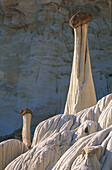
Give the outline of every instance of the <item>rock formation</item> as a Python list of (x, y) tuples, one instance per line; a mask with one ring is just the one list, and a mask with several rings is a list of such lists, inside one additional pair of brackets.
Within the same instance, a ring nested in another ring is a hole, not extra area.
[(71, 69), (73, 58), (73, 29), (70, 28), (69, 24), (69, 20), (80, 8), (91, 14), (92, 18), (88, 28), (88, 38), (92, 72), (97, 99), (97, 101), (108, 94), (112, 93), (112, 71), (111, 66), (112, 60), (111, 53), (112, 55), (111, 34), (111, 0), (83, 0), (79, 1), (69, 0), (21, 0), (0, 0), (0, 140), (8, 138), (6, 135), (11, 135), (11, 137), (19, 137), (20, 133), (14, 132), (22, 128), (22, 120), (19, 114), (20, 110), (27, 107), (31, 109), (33, 113), (31, 128), (31, 134), (33, 137), (33, 131), (38, 123), (54, 115), (63, 113), (65, 105), (69, 84)]
[[(112, 150), (111, 152), (112, 147), (111, 143), (112, 139), (112, 120), (109, 119), (109, 123), (107, 127), (103, 129), (100, 125), (103, 123), (98, 123), (99, 119), (102, 114), (111, 115), (112, 113), (110, 111), (112, 108), (112, 94), (111, 94), (101, 99), (95, 106), (90, 108), (83, 110), (79, 112), (75, 115), (58, 115), (44, 121), (39, 124), (35, 130), (34, 136), (31, 148), (29, 151), (19, 156), (6, 167), (5, 170), (10, 170), (14, 169), (15, 170), (24, 169), (28, 170), (32, 169), (33, 170), (37, 169), (38, 170), (42, 169), (42, 170), (46, 169), (61, 170), (79, 169), (81, 168), (87, 170), (88, 168), (92, 170), (96, 168), (100, 169), (105, 167), (109, 170), (112, 166)], [(108, 120), (106, 118), (105, 122)]]
[[(51, 169), (56, 170), (75, 170), (79, 169), (86, 170), (101, 169), (105, 170), (105, 168), (109, 170), (112, 169), (112, 93), (106, 96), (99, 100), (97, 104), (91, 107), (88, 106), (92, 105), (91, 102), (91, 98), (87, 99), (85, 105), (83, 96), (85, 96), (84, 92), (87, 90), (88, 96), (88, 89), (91, 88), (94, 98), (93, 103), (96, 99), (94, 88), (91, 71), (89, 56), (87, 46), (88, 48), (87, 39), (87, 23), (90, 19), (87, 14), (86, 20), (81, 21), (81, 26), (79, 25), (80, 18), (75, 24), (76, 28), (75, 32), (77, 33), (76, 40), (81, 34), (81, 29), (82, 27), (82, 40), (84, 43), (80, 46), (80, 41), (76, 41), (79, 45), (77, 48), (79, 47), (79, 52), (83, 51), (81, 59), (85, 59), (84, 61), (78, 62), (78, 67), (81, 62), (81, 67), (76, 68), (77, 65), (75, 64), (76, 73), (75, 77), (80, 77), (81, 83), (87, 82), (87, 84), (89, 87), (82, 91), (78, 97), (79, 101), (78, 106), (74, 109), (75, 106), (73, 101), (69, 110), (72, 114), (60, 114), (44, 121), (39, 124), (35, 130), (33, 140), (31, 145), (30, 136), (30, 124), (31, 116), (32, 112), (28, 109), (22, 110), (21, 114), (23, 117), (23, 129), (22, 133), (23, 137), (23, 143), (17, 140), (11, 140), (0, 143), (1, 164), (1, 169), (10, 170), (38, 170), (42, 169), (49, 170)], [(5, 14), (5, 20), (8, 16), (10, 19), (10, 29), (27, 29), (26, 25), (29, 25), (28, 19), (21, 10), (22, 10), (21, 2), (14, 4), (6, 3), (8, 0), (4, 1), (1, 1), (1, 5), (3, 14)], [(80, 84), (75, 85), (73, 81), (73, 86), (72, 91), (76, 86), (76, 93), (72, 93), (74, 94), (72, 99), (77, 96), (78, 92), (77, 87), (80, 88)], [(9, 79), (13, 82), (17, 81), (17, 75), (9, 75)], [(58, 9), (63, 8), (63, 6), (59, 6), (58, 2), (53, 4), (53, 8), (58, 6)], [(4, 80), (5, 75), (3, 71), (1, 71), (1, 80)], [(80, 107), (81, 102), (80, 98), (81, 94), (83, 99), (82, 108)], [(52, 3), (46, 3), (44, 7), (51, 5), (52, 7)], [(35, 12), (36, 8), (37, 3), (34, 8), (30, 13)], [(25, 19), (28, 24), (24, 25), (23, 19)], [(37, 75), (35, 80), (39, 80), (39, 75)], [(4, 152), (5, 154), (7, 150), (7, 154), (4, 158)], [(48, 29), (44, 27), (46, 33)], [(45, 52), (43, 46), (42, 52)], [(56, 12), (56, 8), (52, 9)], [(58, 92), (58, 88), (56, 88), (56, 92)], [(81, 110), (84, 106), (85, 110)], [(48, 18), (45, 18), (45, 22), (48, 19)], [(87, 55), (83, 55), (86, 54), (86, 48), (87, 50)], [(98, 6), (95, 8), (99, 10)], [(65, 14), (63, 10), (60, 11)], [(40, 21), (43, 22), (41, 17)], [(8, 158), (11, 153), (10, 159)], [(42, 63), (42, 57), (40, 62)], [(110, 73), (108, 77), (111, 77)], [(26, 92), (29, 92), (28, 88)], [(86, 105), (89, 103), (90, 101), (90, 105)], [(18, 151), (19, 147), (20, 145), (20, 150)], [(30, 149), (27, 151), (27, 147)], [(14, 150), (10, 150), (11, 147)], [(80, 49), (83, 45), (85, 46)], [(79, 76), (81, 72), (81, 77)], [(11, 13), (9, 14), (10, 9)], [(7, 23), (7, 20), (4, 21)], [(77, 50), (74, 52), (77, 53)], [(46, 7), (46, 11), (48, 10)], [(83, 34), (84, 30), (85, 34)], [(82, 70), (86, 70), (82, 72)], [(86, 80), (90, 80), (89, 82)], [(78, 109), (80, 110), (78, 113)], [(38, 11), (41, 12), (42, 10)], [(27, 9), (26, 12), (27, 15)], [(73, 25), (74, 28), (74, 22)]]
[(70, 82), (69, 90), (66, 103), (64, 114), (75, 114), (80, 111), (86, 108), (88, 108), (96, 104), (96, 97), (93, 80), (91, 69), (90, 59), (89, 55), (88, 40), (87, 38), (88, 22), (92, 20), (91, 19), (89, 15), (90, 14), (78, 12), (76, 15), (71, 18), (70, 23), (71, 25), (74, 29), (75, 40), (74, 45), (74, 53), (72, 69), (71, 77)]
[(4, 141), (0, 143), (0, 170), (2, 170), (13, 160), (20, 155), (28, 150), (28, 147), (29, 149), (31, 145), (30, 132), (30, 125), (32, 113), (30, 109), (27, 108), (25, 109), (20, 112), (21, 116), (23, 116), (23, 125), (22, 136), (23, 142), (20, 141), (16, 139), (12, 139)]
[(5, 167), (12, 161), (20, 155), (28, 150), (26, 145), (22, 142), (16, 139), (11, 139), (4, 141), (0, 143), (0, 170), (4, 170)]
[(26, 108), (27, 109), (22, 110), (20, 114), (21, 114), (22, 117), (23, 115), (23, 122), (22, 137), (23, 142), (29, 149), (31, 145), (31, 143), (30, 130), (30, 126), (32, 114), (32, 111), (30, 109)]
[[(104, 148), (102, 148), (104, 141), (106, 146), (107, 144), (108, 146), (108, 141), (110, 143), (112, 136), (112, 132), (111, 134), (112, 128), (112, 126), (110, 126), (110, 127), (101, 131), (95, 133), (86, 137), (84, 137), (79, 140), (75, 143), (74, 144), (71, 148), (67, 150), (59, 160), (55, 166), (54, 165), (53, 170), (59, 170), (57, 169), (64, 170), (77, 170), (75, 169), (89, 170), (87, 169), (91, 170), (95, 169), (97, 167), (98, 170), (101, 170), (102, 167), (103, 169), (104, 161), (105, 163), (104, 156), (106, 160), (105, 153), (100, 152), (104, 149), (106, 152), (107, 148), (108, 147), (104, 146)], [(110, 167), (112, 167), (111, 157), (112, 153), (111, 151), (111, 155), (109, 152), (108, 155), (109, 157), (110, 155), (110, 159), (107, 165), (107, 169), (109, 170)], [(87, 148), (84, 154), (85, 147), (88, 148), (93, 148), (93, 153), (89, 154), (87, 154)], [(99, 148), (99, 151), (96, 150), (96, 148)], [(89, 147), (91, 146), (96, 146), (94, 147)], [(100, 161), (100, 159), (102, 160), (103, 158), (103, 161)]]

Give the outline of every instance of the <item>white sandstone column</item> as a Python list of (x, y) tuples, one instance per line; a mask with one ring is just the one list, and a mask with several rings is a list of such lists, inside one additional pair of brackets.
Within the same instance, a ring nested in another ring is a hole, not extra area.
[(21, 114), (22, 117), (23, 115), (23, 122), (22, 137), (23, 142), (29, 149), (31, 145), (31, 143), (30, 130), (30, 126), (32, 114), (32, 111), (29, 109), (25, 109), (23, 110), (22, 110), (20, 114)]
[(65, 109), (64, 114), (75, 114), (80, 111), (86, 108), (88, 108), (96, 104), (97, 102), (96, 97), (93, 80), (92, 76), (90, 60), (88, 44), (87, 36), (88, 24), (91, 20), (90, 16), (86, 13), (77, 13), (76, 15), (71, 18), (70, 23), (71, 27), (74, 28), (74, 32), (75, 36), (74, 41), (74, 52), (72, 69), (70, 83), (67, 99)]

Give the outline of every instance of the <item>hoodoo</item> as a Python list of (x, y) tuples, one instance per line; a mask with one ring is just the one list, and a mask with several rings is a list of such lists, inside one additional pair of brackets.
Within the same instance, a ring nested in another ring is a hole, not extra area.
[(27, 108), (23, 110), (20, 112), (21, 117), (22, 115), (23, 117), (23, 122), (22, 137), (23, 142), (29, 149), (31, 145), (31, 143), (30, 130), (30, 126), (32, 114), (32, 111), (29, 109)]
[(96, 96), (93, 81), (91, 69), (89, 53), (87, 37), (88, 22), (92, 21), (90, 17), (87, 13), (78, 12), (70, 21), (70, 25), (74, 28), (75, 36), (75, 43), (74, 52), (73, 65), (69, 90), (67, 101), (65, 109), (65, 114), (59, 114), (46, 120), (37, 125), (34, 134), (32, 145), (31, 146), (30, 131), (30, 125), (32, 113), (31, 110), (27, 109), (22, 110), (20, 114), (23, 116), (23, 125), (22, 136), (23, 142), (11, 140), (5, 141), (0, 144), (0, 168), (7, 170), (62, 170), (77, 170), (81, 169), (86, 170), (95, 170), (93, 169), (102, 170), (108, 170), (112, 169), (112, 103), (112, 93), (104, 97), (96, 103)]
[(89, 15), (90, 14), (78, 12), (71, 18), (70, 23), (71, 26), (74, 30), (75, 37), (74, 44), (74, 55), (73, 60), (72, 71), (71, 76), (69, 89), (66, 104), (64, 114), (74, 114), (84, 109), (92, 106), (96, 104), (97, 103), (95, 91), (92, 74), (90, 60), (88, 44), (87, 36), (88, 24), (91, 20), (91, 19)]
[(11, 139), (4, 141), (0, 143), (0, 170), (2, 170), (13, 160), (17, 157), (25, 152), (29, 149), (31, 145), (30, 132), (30, 125), (32, 113), (33, 112), (29, 109), (27, 108), (25, 109), (20, 112), (21, 116), (23, 116), (23, 121), (22, 138), (23, 142), (20, 141), (16, 139)]

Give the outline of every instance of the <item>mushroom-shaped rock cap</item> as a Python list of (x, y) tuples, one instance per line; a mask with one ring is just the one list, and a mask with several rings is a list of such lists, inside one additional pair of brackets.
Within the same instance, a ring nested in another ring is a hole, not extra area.
[(91, 21), (91, 18), (89, 14), (85, 12), (77, 12), (75, 15), (74, 14), (70, 20), (70, 26), (73, 28), (75, 28), (83, 24), (85, 24)]
[(23, 116), (26, 114), (30, 113), (32, 116), (32, 111), (30, 109), (26, 108), (26, 109), (21, 110), (20, 115)]

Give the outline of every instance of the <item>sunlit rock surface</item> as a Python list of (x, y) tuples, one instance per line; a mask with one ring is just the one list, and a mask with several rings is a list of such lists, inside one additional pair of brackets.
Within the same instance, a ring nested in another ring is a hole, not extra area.
[(12, 161), (17, 157), (28, 150), (24, 143), (16, 139), (9, 139), (11, 140), (7, 140), (0, 143), (0, 170), (2, 170)]
[[(104, 119), (98, 124), (99, 117), (105, 112), (106, 115), (112, 114), (109, 112), (112, 108), (110, 104), (112, 100), (112, 93), (111, 95), (106, 96), (99, 101), (96, 105), (88, 109), (83, 110), (79, 112), (75, 115), (58, 115), (48, 119), (40, 123), (35, 130), (34, 136), (31, 148), (30, 150), (16, 158), (16, 159), (9, 163), (5, 170), (41, 170), (39, 169), (46, 170), (75, 170), (79, 169), (86, 170), (92, 170), (96, 169), (101, 170), (101, 168), (104, 170), (106, 169), (110, 170), (112, 167), (112, 120), (105, 117), (105, 122), (109, 122), (106, 128), (100, 128), (101, 123)], [(108, 111), (104, 111), (108, 108)], [(12, 154), (13, 156), (13, 151)]]
[(72, 68), (70, 82), (69, 89), (68, 93), (65, 107), (64, 114), (73, 114), (73, 115), (82, 110), (90, 107), (95, 105), (97, 103), (95, 90), (93, 80), (91, 68), (90, 57), (89, 55), (88, 40), (87, 36), (88, 32), (88, 23), (86, 23), (82, 25), (75, 28), (74, 29), (74, 35), (75, 33), (74, 42), (74, 52)]
[(21, 109), (28, 107), (33, 111), (32, 126), (32, 131), (39, 122), (58, 113), (63, 113), (65, 103), (68, 90), (73, 54), (73, 32), (69, 25), (69, 18), (78, 10), (83, 7), (83, 10), (88, 10), (91, 14), (94, 20), (89, 24), (88, 31), (88, 35), (90, 55), (93, 75), (97, 98), (98, 100), (102, 97), (112, 92), (112, 61), (111, 36), (112, 38), (111, 29), (111, 1), (109, 0), (88, 1), (82, 0), (83, 1), (65, 0), (42, 0), (38, 1), (30, 0), (0, 0), (0, 136), (10, 135), (16, 130), (22, 128), (22, 120), (20, 117), (19, 113)]

